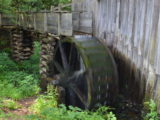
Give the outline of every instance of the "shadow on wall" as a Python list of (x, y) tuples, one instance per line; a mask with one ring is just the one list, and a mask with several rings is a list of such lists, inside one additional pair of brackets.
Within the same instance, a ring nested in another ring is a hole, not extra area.
[(120, 94), (124, 96), (127, 99), (131, 100), (133, 102), (139, 103), (139, 104), (143, 103), (143, 101), (145, 97), (145, 87), (146, 79), (144, 75), (140, 72), (140, 70), (135, 67), (135, 64), (134, 64), (128, 59), (126, 57), (116, 50), (112, 50), (113, 55), (115, 59), (117, 65), (119, 76), (119, 88)]

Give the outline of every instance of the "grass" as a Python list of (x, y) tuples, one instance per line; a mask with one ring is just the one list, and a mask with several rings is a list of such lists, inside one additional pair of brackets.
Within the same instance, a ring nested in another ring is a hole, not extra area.
[(57, 97), (58, 99), (57, 95), (58, 96), (56, 89), (57, 88), (52, 87), (54, 86), (48, 85), (46, 94), (40, 95), (38, 97), (35, 102), (35, 104), (33, 104), (30, 108), (30, 110), (34, 113), (38, 113), (38, 114), (45, 109), (53, 107), (53, 108), (58, 106), (57, 99), (58, 101)]
[(38, 95), (39, 91), (40, 91), (39, 82), (39, 57), (40, 45), (39, 43), (35, 43), (35, 50), (34, 55), (32, 55), (30, 59), (20, 63), (17, 63), (11, 60), (8, 53), (4, 52), (4, 51), (0, 53), (0, 89), (1, 87), (0, 94), (0, 119), (6, 119), (10, 117), (15, 118), (16, 120), (16, 115), (10, 114), (12, 113), (7, 114), (2, 111), (2, 109), (6, 108), (12, 110), (17, 109), (21, 107), (22, 106), (18, 105), (17, 100), (19, 100), (32, 96)]
[(0, 89), (1, 87), (0, 96), (1, 94), (0, 98), (8, 98), (16, 100), (18, 100), (31, 96), (36, 95), (39, 91), (39, 56), (38, 52), (39, 50), (38, 43), (36, 43), (36, 47), (35, 53), (30, 59), (20, 63), (16, 63), (10, 59), (8, 54), (4, 52), (2, 53), (0, 53)]
[(83, 110), (79, 109), (81, 108), (73, 107), (72, 106), (66, 107), (66, 106), (62, 104), (63, 105), (58, 105), (57, 102), (57, 98), (56, 89), (49, 85), (47, 93), (38, 97), (35, 104), (30, 108), (35, 114), (29, 116), (28, 115), (26, 119), (31, 120), (117, 120), (115, 116), (111, 111), (110, 113), (110, 108), (108, 107), (104, 107), (104, 106), (99, 108), (99, 109), (93, 111)]
[(10, 99), (6, 99), (2, 101), (2, 107), (7, 108), (11, 110), (14, 110), (20, 108), (22, 107), (15, 101)]

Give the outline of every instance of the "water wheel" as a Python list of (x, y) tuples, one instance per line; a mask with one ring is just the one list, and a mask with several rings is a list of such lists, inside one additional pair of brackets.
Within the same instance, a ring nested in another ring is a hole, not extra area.
[(67, 39), (57, 40), (54, 51), (55, 53), (53, 62), (49, 65), (52, 70), (52, 73), (50, 73), (50, 77), (53, 78), (51, 83), (55, 85), (63, 87), (65, 90), (65, 102), (67, 105), (71, 105), (80, 107), (85, 109), (89, 109), (94, 107), (99, 104), (103, 105), (107, 105), (113, 103), (118, 92), (118, 82), (117, 71), (115, 63), (113, 58), (109, 50), (105, 47), (103, 45), (97, 38), (90, 36), (75, 36), (74, 39)]

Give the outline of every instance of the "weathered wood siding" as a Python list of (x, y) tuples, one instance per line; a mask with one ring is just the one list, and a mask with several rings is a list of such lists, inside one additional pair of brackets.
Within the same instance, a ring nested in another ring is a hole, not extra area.
[(72, 25), (73, 27), (72, 22), (72, 14), (70, 13), (66, 13), (64, 14), (60, 14), (60, 34), (63, 35), (67, 36), (68, 35), (72, 35), (73, 30)]
[(76, 10), (73, 14), (73, 30), (76, 31), (82, 32), (89, 33), (91, 34), (93, 30), (92, 27), (93, 27), (92, 24), (93, 26), (92, 22), (93, 23), (92, 19), (93, 21), (92, 16), (92, 12), (84, 12), (86, 11), (80, 12), (76, 12)]
[(83, 11), (92, 12), (93, 24), (93, 28), (94, 35), (101, 39), (107, 46), (111, 47), (117, 61), (120, 75), (120, 83), (121, 87), (123, 87), (121, 91), (127, 91), (128, 95), (132, 98), (138, 101), (143, 101), (143, 94), (145, 93), (146, 98), (154, 98), (159, 106), (160, 110), (160, 0), (73, 0), (73, 11)]
[(48, 32), (56, 34), (59, 34), (59, 28), (58, 25), (59, 27), (58, 23), (59, 19), (59, 14), (57, 13), (47, 13), (47, 26)]

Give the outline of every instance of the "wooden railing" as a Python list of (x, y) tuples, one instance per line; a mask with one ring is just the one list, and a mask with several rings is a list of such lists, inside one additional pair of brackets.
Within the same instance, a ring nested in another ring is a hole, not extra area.
[(14, 26), (16, 25), (21, 26), (25, 29), (30, 28), (32, 28), (37, 31), (42, 33), (47, 32), (52, 33), (56, 35), (59, 35), (72, 36), (72, 17), (72, 13), (54, 12), (39, 12), (35, 13), (18, 13), (15, 15), (11, 15), (1, 14), (0, 17), (0, 25), (3, 26)]
[(41, 33), (45, 33), (46, 32), (51, 33), (57, 35), (71, 36), (73, 35), (73, 31), (75, 31), (92, 34), (93, 30), (92, 14), (91, 12), (81, 11), (80, 12), (74, 11), (71, 12), (63, 10), (63, 8), (71, 6), (73, 4), (69, 4), (65, 5), (56, 7), (51, 7), (51, 9), (50, 11), (32, 12), (19, 12), (14, 14), (6, 14), (0, 13), (0, 26), (20, 26), (24, 28), (24, 29), (31, 28)]

